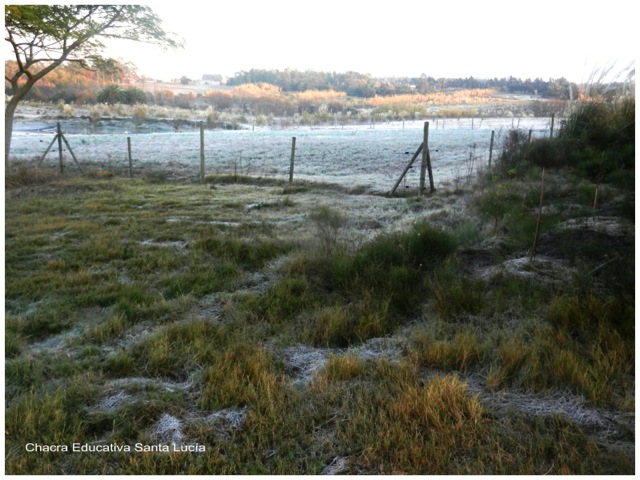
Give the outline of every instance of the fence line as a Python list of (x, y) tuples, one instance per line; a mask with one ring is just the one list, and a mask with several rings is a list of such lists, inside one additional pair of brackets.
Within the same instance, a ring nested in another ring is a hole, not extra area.
[[(296, 177), (305, 179), (333, 183), (372, 184), (381, 189), (384, 179), (397, 174), (397, 160), (412, 142), (415, 147), (419, 132), (415, 125), (404, 121), (385, 127), (379, 124), (375, 130), (363, 128), (306, 128), (300, 130), (287, 162), (285, 131), (258, 129), (254, 131), (234, 131), (218, 130), (205, 136), (203, 121), (200, 130), (200, 143), (193, 138), (195, 132), (167, 134), (143, 134), (128, 137), (124, 158), (114, 147), (115, 135), (108, 134), (87, 136), (81, 135), (72, 138), (72, 142), (85, 161), (100, 165), (102, 170), (115, 172), (126, 167), (130, 176), (135, 172), (161, 170), (167, 174), (187, 175), (205, 181), (205, 159), (212, 173), (223, 174), (238, 170), (238, 164), (242, 173), (267, 177), (292, 176), (295, 168)], [(450, 121), (446, 130), (438, 130), (432, 142), (435, 146), (429, 152), (438, 182), (453, 177), (453, 164), (462, 164), (467, 156), (469, 142), (483, 150), (487, 146), (491, 163), (496, 143), (509, 124), (505, 119), (484, 119), (480, 122), (462, 118), (454, 127)], [(550, 135), (549, 119), (532, 119), (532, 121), (518, 122), (520, 127), (536, 133), (536, 137)], [(38, 135), (13, 137), (33, 141)], [(131, 148), (137, 149), (136, 162), (131, 158)], [(25, 148), (17, 140), (15, 144), (24, 152)], [(414, 174), (408, 173), (409, 182), (413, 183)], [(491, 140), (482, 133), (491, 131)], [(198, 157), (200, 165), (199, 176), (197, 172)]]

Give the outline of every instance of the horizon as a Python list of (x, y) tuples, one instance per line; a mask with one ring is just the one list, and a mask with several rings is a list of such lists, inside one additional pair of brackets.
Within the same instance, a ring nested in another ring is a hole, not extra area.
[[(544, 0), (533, 6), (514, 6), (503, 0), (491, 0), (481, 3), (465, 1), (454, 6), (404, 0), (394, 1), (394, 7), (376, 8), (359, 0), (344, 1), (327, 0), (312, 12), (299, 8), (300, 4), (289, 0), (273, 0), (266, 2), (248, 0), (240, 4), (200, 4), (187, 0), (180, 9), (170, 2), (146, 2), (162, 21), (164, 29), (181, 37), (185, 43), (184, 49), (165, 52), (157, 46), (119, 41), (110, 43), (106, 54), (135, 64), (139, 74), (154, 79), (166, 81), (184, 76), (196, 80), (207, 74), (219, 74), (227, 78), (251, 69), (332, 72), (340, 73), (352, 71), (378, 78), (428, 77), (439, 78), (508, 78), (553, 80), (563, 78), (573, 83), (583, 83), (606, 72), (605, 78), (612, 82), (635, 66), (633, 15), (624, 15), (625, 2), (612, 0), (605, 11), (579, 10), (572, 6)], [(420, 35), (419, 19), (424, 19), (424, 35)], [(525, 32), (537, 27), (541, 33)]]

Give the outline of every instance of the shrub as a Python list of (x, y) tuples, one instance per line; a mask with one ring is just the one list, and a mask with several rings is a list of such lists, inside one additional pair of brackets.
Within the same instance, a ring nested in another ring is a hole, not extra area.
[(101, 103), (114, 104), (123, 103), (124, 99), (124, 95), (123, 90), (119, 85), (109, 85), (104, 88), (98, 92), (97, 97), (97, 101)]
[(416, 225), (408, 232), (381, 235), (365, 245), (353, 256), (342, 253), (317, 264), (317, 274), (325, 288), (330, 291), (338, 290), (344, 294), (362, 296), (370, 295), (389, 302), (390, 310), (396, 312), (406, 312), (415, 308), (417, 299), (423, 290), (422, 279), (425, 272), (433, 268), (455, 250), (456, 246), (452, 236), (447, 233), (433, 228), (423, 223)]
[(320, 246), (321, 253), (327, 257), (340, 249), (339, 240), (340, 231), (348, 220), (340, 213), (326, 206), (322, 206), (313, 210), (309, 217), (315, 226)]
[(133, 117), (134, 121), (136, 124), (143, 123), (148, 117), (148, 108), (146, 105), (138, 104), (134, 107)]
[(635, 99), (626, 99), (618, 103), (592, 102), (582, 102), (562, 124), (560, 131), (560, 137), (578, 139), (581, 143), (604, 151), (616, 145), (626, 144), (635, 141)]
[(128, 88), (123, 91), (122, 102), (130, 105), (143, 104), (147, 102), (147, 97), (146, 93), (142, 90), (133, 86), (132, 88)]
[(529, 142), (526, 134), (521, 131), (510, 131), (503, 144), (503, 150), (498, 162), (498, 173), (503, 176), (514, 173), (519, 174), (527, 170), (530, 165), (551, 168), (574, 167), (579, 175), (598, 182), (610, 182), (627, 188), (633, 186), (633, 172), (635, 161), (635, 100), (631, 98), (616, 103), (594, 102), (582, 102), (561, 125), (558, 137), (551, 139), (539, 139)]
[(97, 106), (93, 106), (90, 110), (90, 119), (93, 123), (100, 120), (102, 115), (101, 114), (100, 108)]
[(452, 236), (445, 232), (434, 228), (425, 223), (418, 223), (408, 232), (379, 236), (366, 246), (356, 255), (355, 262), (356, 268), (362, 268), (371, 265), (377, 265), (382, 267), (405, 266), (420, 270), (425, 270), (433, 266), (453, 252), (456, 246)]

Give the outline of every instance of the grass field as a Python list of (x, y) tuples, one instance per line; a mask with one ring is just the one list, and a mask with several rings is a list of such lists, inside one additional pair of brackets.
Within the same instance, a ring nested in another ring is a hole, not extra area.
[(432, 196), (392, 199), (314, 183), (287, 184), (241, 177), (209, 177), (207, 183), (168, 182), (156, 176), (128, 179), (94, 174), (33, 180), (33, 172), (16, 168), (5, 192), (5, 270), (6, 474), (634, 474), (634, 222), (628, 195), (612, 186), (599, 186), (597, 210), (593, 205), (595, 185), (558, 172), (545, 177), (545, 208), (534, 260), (530, 256), (538, 209), (540, 181), (533, 170), (527, 178), (439, 188)]

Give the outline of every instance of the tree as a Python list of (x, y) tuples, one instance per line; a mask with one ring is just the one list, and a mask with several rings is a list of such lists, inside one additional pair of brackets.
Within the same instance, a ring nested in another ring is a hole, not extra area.
[(97, 95), (97, 101), (101, 103), (111, 104), (122, 103), (124, 98), (124, 90), (118, 85), (114, 84), (106, 87), (100, 91)]
[(85, 68), (100, 68), (113, 61), (99, 53), (104, 49), (103, 40), (122, 39), (156, 44), (164, 48), (181, 48), (181, 42), (171, 34), (163, 31), (159, 17), (148, 7), (140, 5), (5, 5), (5, 39), (10, 45), (18, 68), (14, 71), (5, 71), (5, 80), (10, 83), (11, 97), (5, 107), (5, 159), (7, 172), (9, 167), (9, 157), (14, 115), (19, 103), (38, 81), (63, 64), (76, 63)]

